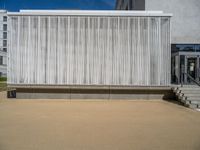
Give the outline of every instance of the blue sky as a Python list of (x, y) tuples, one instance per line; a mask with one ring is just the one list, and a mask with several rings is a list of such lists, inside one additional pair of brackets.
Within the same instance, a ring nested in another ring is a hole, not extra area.
[(109, 10), (114, 9), (115, 4), (115, 0), (0, 0), (0, 9), (6, 9), (10, 11), (19, 11), (19, 9), (67, 9), (84, 10)]

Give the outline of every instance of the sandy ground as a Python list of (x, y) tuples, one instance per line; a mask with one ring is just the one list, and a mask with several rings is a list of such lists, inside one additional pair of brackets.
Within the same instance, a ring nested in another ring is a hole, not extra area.
[(200, 150), (200, 112), (195, 111), (176, 104), (165, 101), (97, 101), (77, 101), (45, 100), (8, 100), (0, 102), (0, 150)]

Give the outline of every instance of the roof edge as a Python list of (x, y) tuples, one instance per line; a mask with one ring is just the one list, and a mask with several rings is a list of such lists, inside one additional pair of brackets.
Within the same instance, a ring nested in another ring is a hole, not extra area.
[(173, 16), (172, 14), (168, 13), (163, 13), (163, 11), (128, 11), (116, 10), (112, 11), (108, 10), (104, 11), (100, 10), (21, 10), (18, 12), (7, 12), (8, 15), (48, 15), (52, 16), (61, 15), (81, 16), (166, 16), (170, 17)]

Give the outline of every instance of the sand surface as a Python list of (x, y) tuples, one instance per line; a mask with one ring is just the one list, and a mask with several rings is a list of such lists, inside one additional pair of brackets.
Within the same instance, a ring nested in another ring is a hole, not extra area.
[(156, 101), (112, 101), (86, 101), (38, 100), (6, 100), (0, 102), (0, 150), (200, 150), (200, 112), (192, 110), (170, 102), (160, 100)]

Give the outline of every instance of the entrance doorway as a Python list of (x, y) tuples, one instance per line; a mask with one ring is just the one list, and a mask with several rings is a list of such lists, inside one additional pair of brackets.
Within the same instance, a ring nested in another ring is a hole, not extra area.
[[(198, 70), (197, 72), (198, 68), (197, 61), (197, 57), (191, 57), (187, 58), (187, 72), (193, 79), (198, 80)], [(192, 82), (190, 78), (187, 78), (187, 82), (189, 83), (193, 83)]]
[(192, 82), (186, 74), (186, 73), (190, 75), (193, 79), (200, 83), (200, 44), (172, 44), (172, 65), (171, 69), (172, 77), (172, 83), (181, 84), (179, 83), (188, 84), (194, 84), (196, 83)]
[(188, 61), (187, 66), (187, 72), (191, 77), (195, 79), (196, 78), (196, 74), (197, 62), (197, 58), (188, 58), (187, 63)]

